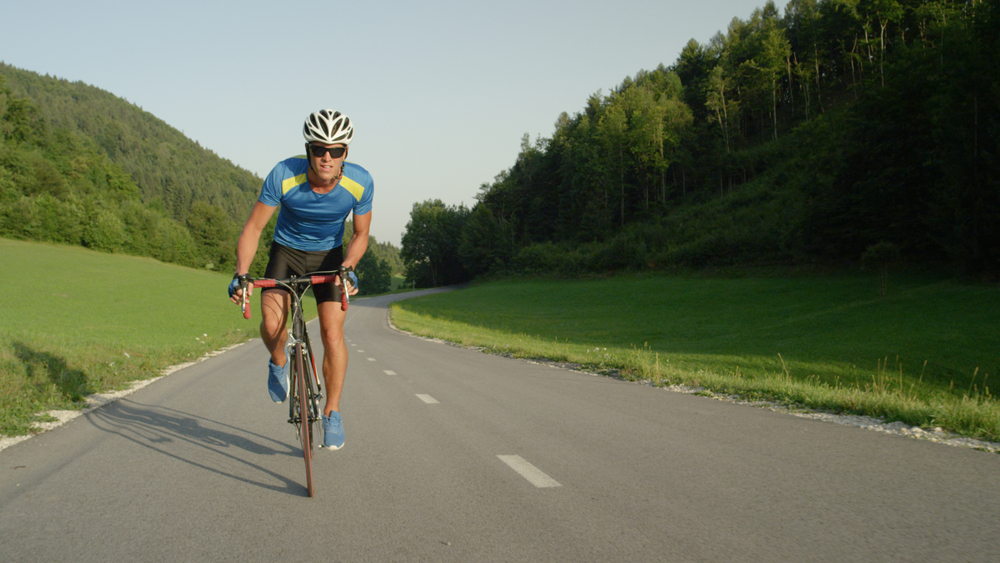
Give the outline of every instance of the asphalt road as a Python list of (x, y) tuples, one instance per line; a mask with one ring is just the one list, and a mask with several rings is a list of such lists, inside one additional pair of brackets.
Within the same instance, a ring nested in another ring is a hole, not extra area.
[(259, 561), (493, 561), (938, 562), (1000, 560), (1000, 455), (867, 431), (476, 352), (409, 336), (388, 328), (385, 296), (354, 302), (346, 326), (352, 356), (342, 405), (347, 439), (342, 451), (318, 451), (314, 461), (317, 497), (306, 497), (303, 464), (285, 406), (270, 403), (265, 387), (266, 353), (259, 339), (185, 369), (58, 428), (0, 452), (0, 562)]

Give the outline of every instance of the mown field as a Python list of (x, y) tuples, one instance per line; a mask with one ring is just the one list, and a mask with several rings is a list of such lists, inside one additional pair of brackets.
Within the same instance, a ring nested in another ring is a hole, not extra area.
[(15, 435), (29, 432), (31, 424), (43, 410), (81, 408), (83, 398), (91, 393), (124, 388), (129, 382), (158, 376), (162, 368), (191, 360), (256, 335), (256, 321), (244, 321), (237, 307), (227, 301), (225, 291), (231, 275), (164, 264), (151, 259), (95, 252), (80, 248), (0, 239), (0, 274), (8, 283), (0, 299), (0, 435)]
[(582, 364), (591, 369), (659, 385), (681, 383), (757, 399), (773, 399), (789, 405), (874, 416), (922, 427), (943, 427), (968, 436), (1000, 441), (1000, 402), (990, 389), (997, 387), (1000, 368), (1000, 287), (917, 276), (891, 276), (886, 296), (882, 296), (875, 275), (639, 275), (575, 281), (537, 280), (503, 281), (480, 284), (464, 290), (403, 301), (393, 305), (393, 323), (404, 329), (519, 357), (539, 357)]

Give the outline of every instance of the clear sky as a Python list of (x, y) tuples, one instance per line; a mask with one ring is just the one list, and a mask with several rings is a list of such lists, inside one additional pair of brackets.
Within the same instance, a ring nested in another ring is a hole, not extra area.
[[(704, 44), (735, 17), (745, 20), (766, 0), (601, 0), (545, 0), (493, 2), (462, 0), (315, 2), (180, 0), (149, 2), (134, 0), (0, 0), (0, 61), (19, 68), (94, 85), (138, 105), (222, 157), (263, 177), (278, 160), (303, 152), (302, 123), (309, 113), (325, 107), (349, 114), (357, 127), (349, 158), (372, 172), (376, 185), (372, 235), (398, 246), (414, 203), (432, 199), (471, 206), (481, 186), (514, 164), (523, 135), (551, 137), (558, 114), (581, 112), (588, 96), (600, 90), (606, 93), (637, 72), (672, 65), (690, 38)], [(788, 1), (775, 2), (781, 12)]]

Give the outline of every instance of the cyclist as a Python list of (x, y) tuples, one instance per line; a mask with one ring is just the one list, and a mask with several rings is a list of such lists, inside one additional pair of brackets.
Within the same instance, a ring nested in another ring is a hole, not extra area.
[[(238, 239), (236, 271), (229, 288), (230, 299), (238, 304), (242, 296), (238, 278), (247, 273), (258, 248), (260, 236), (276, 208), (280, 206), (265, 277), (282, 278), (317, 271), (329, 271), (347, 267), (348, 294), (357, 294), (358, 284), (353, 269), (367, 250), (374, 188), (372, 176), (361, 166), (345, 160), (354, 134), (353, 125), (347, 115), (324, 108), (309, 115), (303, 126), (307, 154), (280, 161), (266, 177), (259, 197)], [(340, 309), (341, 290), (339, 283), (314, 286), (324, 351), (322, 370), (328, 393), (323, 411), (324, 447), (337, 450), (344, 445), (345, 439), (339, 404), (349, 358), (343, 328), (346, 313)], [(282, 402), (287, 398), (289, 365), (284, 345), (287, 339), (286, 324), (290, 301), (287, 289), (276, 287), (262, 290), (260, 334), (271, 356), (268, 363), (268, 391), (273, 401)], [(354, 233), (348, 244), (343, 245), (344, 223), (352, 212)]]

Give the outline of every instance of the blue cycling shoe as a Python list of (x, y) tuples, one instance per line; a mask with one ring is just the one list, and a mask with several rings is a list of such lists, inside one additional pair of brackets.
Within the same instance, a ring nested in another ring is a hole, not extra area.
[(345, 445), (345, 436), (343, 428), (342, 419), (340, 413), (336, 411), (332, 411), (329, 417), (322, 415), (322, 421), (324, 432), (324, 436), (323, 447), (335, 450), (339, 449)]
[(275, 366), (269, 359), (268, 364), (269, 368), (268, 385), (268, 391), (272, 400), (277, 403), (284, 402), (287, 397), (289, 381), (289, 363), (287, 359), (284, 367)]

